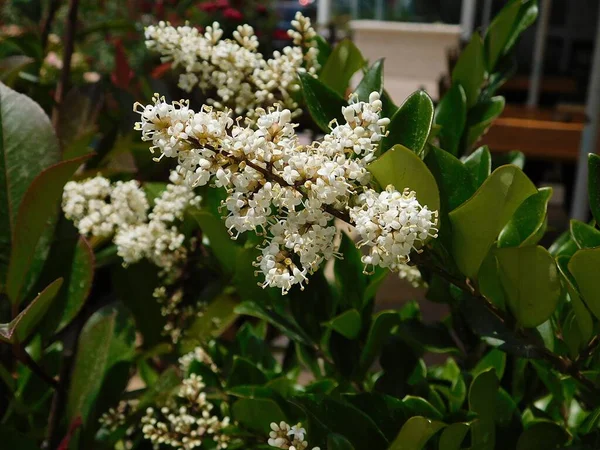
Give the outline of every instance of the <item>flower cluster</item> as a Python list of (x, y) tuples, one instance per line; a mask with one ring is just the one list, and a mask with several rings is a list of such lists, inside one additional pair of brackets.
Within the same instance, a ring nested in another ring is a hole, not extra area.
[(201, 346), (196, 346), (194, 350), (186, 354), (179, 358), (179, 362), (180, 368), (183, 373), (187, 373), (191, 367), (192, 363), (196, 362), (204, 364), (210, 368), (214, 373), (218, 372), (218, 368), (214, 362), (211, 357)]
[(230, 111), (217, 111), (208, 106), (195, 113), (185, 101), (168, 103), (157, 95), (148, 106), (137, 104), (133, 107), (142, 117), (135, 127), (142, 132), (142, 140), (152, 142), (151, 150), (160, 152), (159, 160), (165, 157), (177, 158), (179, 175), (191, 186), (205, 185), (212, 181), (215, 186), (225, 188), (229, 193), (224, 205), (228, 212), (226, 225), (233, 236), (251, 230), (264, 234), (266, 238), (256, 265), (265, 276), (264, 286), (279, 287), (285, 294), (295, 283), (301, 286), (322, 262), (335, 256), (336, 227), (332, 220), (337, 217), (357, 226), (364, 244), (371, 246), (371, 254), (364, 259), (366, 265), (373, 264), (398, 270), (400, 262), (407, 262), (410, 251), (430, 236), (435, 236), (436, 214), (419, 204), (412, 192), (401, 193), (389, 187), (382, 195), (369, 188), (370, 175), (366, 167), (373, 159), (390, 120), (381, 117), (382, 103), (377, 92), (372, 92), (368, 102), (353, 100), (342, 111), (345, 123), (331, 122), (331, 131), (322, 141), (300, 146), (290, 110), (277, 108), (257, 109), (255, 120), (230, 117)]
[(405, 189), (403, 193), (396, 191), (392, 186), (388, 186), (385, 191), (379, 193), (368, 190), (358, 196), (358, 205), (350, 209), (350, 217), (361, 237), (360, 246), (368, 246), (369, 254), (362, 256), (363, 263), (367, 266), (379, 266), (388, 268), (394, 271), (404, 270), (410, 252), (416, 245), (430, 237), (437, 237), (435, 228), (437, 212), (432, 212), (426, 207), (421, 206), (416, 197), (415, 192)]
[(295, 28), (289, 31), (295, 45), (284, 48), (282, 52), (275, 51), (271, 59), (265, 59), (258, 51), (258, 40), (252, 27), (248, 25), (240, 25), (233, 34), (233, 39), (223, 39), (223, 31), (217, 22), (205, 29), (204, 33), (189, 25), (174, 27), (162, 21), (156, 26), (148, 26), (145, 32), (147, 48), (162, 54), (164, 60), (173, 61), (173, 67), (182, 67), (184, 72), (180, 75), (179, 86), (189, 92), (197, 86), (210, 97), (207, 101), (217, 109), (231, 108), (238, 114), (247, 113), (251, 115), (260, 107), (267, 107), (279, 103), (295, 112), (299, 107), (292, 94), (299, 89), (297, 74), (303, 70), (315, 74), (318, 67), (316, 42), (314, 42), (315, 32), (307, 18), (298, 13), (292, 24)]
[(200, 447), (205, 440), (212, 439), (215, 443), (218, 450), (227, 448), (230, 438), (222, 432), (229, 424), (229, 417), (220, 418), (213, 410), (215, 405), (208, 401), (204, 391), (205, 385), (200, 376), (193, 374), (184, 379), (176, 398), (172, 398), (166, 405), (157, 410), (153, 408), (148, 408), (145, 415), (142, 419), (142, 431), (145, 438), (151, 441), (155, 449), (167, 447), (188, 450)]
[(185, 237), (174, 224), (182, 219), (184, 211), (188, 206), (197, 204), (200, 200), (189, 186), (179, 181), (177, 173), (173, 172), (171, 182), (155, 201), (154, 208), (149, 212), (149, 203), (145, 193), (137, 181), (111, 183), (108, 179), (99, 176), (79, 182), (70, 182), (65, 185), (62, 206), (66, 217), (72, 220), (82, 235), (103, 238), (112, 238), (125, 264), (132, 264), (146, 258), (165, 271), (169, 271), (186, 257), (186, 250), (183, 246)]
[[(273, 447), (286, 450), (304, 450), (308, 448), (308, 443), (305, 439), (306, 430), (302, 427), (302, 423), (292, 426), (283, 421), (278, 424), (273, 422), (270, 425), (272, 431), (269, 434), (268, 444)], [(320, 447), (313, 447), (312, 450), (320, 450)]]

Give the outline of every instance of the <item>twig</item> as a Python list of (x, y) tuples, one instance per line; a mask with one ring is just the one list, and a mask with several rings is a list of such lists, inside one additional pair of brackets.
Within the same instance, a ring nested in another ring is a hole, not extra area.
[(35, 374), (50, 386), (54, 389), (58, 390), (59, 386), (58, 382), (44, 371), (33, 359), (19, 343), (13, 344), (13, 353), (17, 359), (27, 367)]
[(46, 48), (48, 39), (56, 13), (60, 4), (60, 0), (51, 0), (46, 14), (42, 23), (41, 30), (41, 44), (42, 52), (44, 55)]
[(55, 103), (52, 115), (52, 122), (55, 129), (58, 129), (60, 117), (60, 112), (65, 95), (70, 80), (71, 64), (72, 56), (74, 49), (74, 44), (77, 22), (77, 16), (79, 4), (79, 0), (69, 0), (69, 7), (65, 35), (63, 41), (64, 43), (62, 67), (60, 78), (55, 94)]

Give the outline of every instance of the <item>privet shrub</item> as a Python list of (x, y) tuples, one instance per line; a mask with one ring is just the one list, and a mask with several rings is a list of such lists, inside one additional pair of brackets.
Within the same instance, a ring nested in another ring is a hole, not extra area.
[[(453, 68), (451, 87), (436, 108), (425, 91), (415, 92), (398, 108), (383, 89), (383, 60), (367, 65), (359, 51), (347, 40), (330, 49), (301, 15), (293, 24), (293, 45), (267, 59), (261, 55), (251, 27), (242, 26), (230, 37), (223, 37), (217, 23), (201, 33), (191, 26), (173, 27), (165, 23), (146, 28), (147, 47), (169, 60), (182, 88), (205, 101), (168, 101), (159, 94), (134, 106), (136, 136), (107, 149), (100, 139), (95, 157), (83, 146), (60, 145), (48, 118), (33, 100), (0, 84), (1, 139), (0, 144), (0, 290), (1, 296), (0, 435), (3, 448), (118, 449), (325, 449), (329, 450), (424, 449), (594, 449), (600, 446), (598, 323), (600, 316), (600, 291), (594, 281), (600, 267), (600, 158), (589, 155), (590, 206), (595, 222), (576, 222), (547, 249), (538, 244), (546, 231), (550, 188), (537, 189), (522, 171), (523, 155), (513, 151), (502, 166), (478, 141), (504, 107), (504, 99), (494, 94), (511, 72), (511, 48), (538, 14), (535, 1), (509, 1), (483, 36), (476, 32)], [(424, 323), (416, 300), (397, 310), (375, 310), (375, 295), (389, 271), (426, 290), (428, 301), (446, 304), (450, 313), (438, 323)], [(297, 133), (303, 111), (325, 135), (311, 143)], [(117, 164), (130, 151), (135, 157), (137, 174)], [(347, 95), (351, 76), (362, 70), (362, 81)]]

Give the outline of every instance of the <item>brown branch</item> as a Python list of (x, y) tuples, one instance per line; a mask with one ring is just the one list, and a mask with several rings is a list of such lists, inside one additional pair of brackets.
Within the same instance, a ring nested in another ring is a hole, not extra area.
[(17, 360), (24, 364), (27, 367), (35, 374), (50, 386), (54, 389), (58, 390), (59, 386), (58, 382), (44, 371), (33, 359), (22, 346), (21, 344), (17, 343), (13, 345), (13, 353)]
[(64, 45), (63, 50), (63, 55), (62, 68), (59, 82), (54, 97), (55, 103), (52, 115), (52, 122), (55, 129), (58, 130), (58, 126), (60, 119), (60, 112), (70, 80), (72, 55), (74, 51), (74, 43), (77, 24), (77, 17), (79, 4), (79, 0), (69, 0), (69, 6), (66, 29), (63, 41)]
[[(592, 393), (600, 398), (600, 388), (582, 374), (578, 366), (579, 361), (588, 357), (599, 344), (597, 335), (588, 345), (576, 361), (560, 356), (543, 347), (539, 347), (538, 349), (544, 360), (548, 362), (559, 372), (571, 376)], [(422, 252), (411, 256), (411, 260), (418, 265), (422, 265), (433, 271), (450, 283), (473, 296), (482, 302), (486, 308), (505, 324), (513, 322), (512, 318), (497, 307), (468, 282), (468, 279), (458, 279), (443, 268), (435, 264), (432, 264), (426, 253)], [(522, 329), (519, 334), (525, 338), (531, 337)]]
[(47, 43), (54, 19), (60, 3), (60, 0), (50, 0), (49, 6), (41, 26), (41, 43), (42, 53), (44, 54), (46, 49)]

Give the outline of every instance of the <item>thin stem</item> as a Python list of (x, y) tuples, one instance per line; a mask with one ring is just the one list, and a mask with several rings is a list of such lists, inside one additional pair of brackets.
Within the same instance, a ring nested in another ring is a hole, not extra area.
[[(571, 376), (593, 394), (600, 396), (600, 389), (590, 380), (583, 375), (578, 367), (578, 363), (586, 353), (586, 349), (589, 353), (583, 359), (587, 358), (599, 343), (598, 336), (596, 336), (575, 362), (567, 358), (558, 355), (543, 347), (538, 348), (544, 360), (548, 361), (558, 372)], [(483, 303), (486, 308), (505, 324), (512, 322), (511, 318), (498, 308), (488, 299), (483, 295), (465, 279), (458, 279), (443, 268), (435, 264), (430, 264), (430, 260), (425, 253), (418, 253), (415, 255), (411, 256), (412, 261), (427, 267), (435, 272), (447, 281), (464, 291), (472, 295)], [(527, 338), (528, 334), (522, 329), (521, 333), (523, 337)]]
[(21, 344), (17, 343), (13, 345), (13, 353), (17, 359), (27, 367), (34, 373), (51, 387), (54, 389), (58, 390), (59, 386), (58, 382), (44, 371), (33, 359), (22, 346)]
[(64, 43), (62, 67), (60, 78), (55, 94), (55, 103), (52, 115), (52, 122), (55, 129), (58, 129), (58, 125), (60, 121), (60, 112), (69, 83), (70, 79), (72, 55), (74, 51), (74, 44), (77, 22), (77, 17), (79, 4), (79, 0), (69, 0), (69, 6), (66, 29), (64, 39)]
[(60, 0), (51, 0), (46, 14), (42, 23), (41, 30), (41, 44), (42, 52), (45, 53), (46, 48), (48, 39), (56, 13), (60, 4)]

